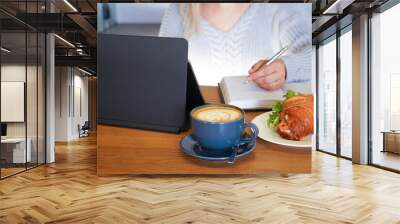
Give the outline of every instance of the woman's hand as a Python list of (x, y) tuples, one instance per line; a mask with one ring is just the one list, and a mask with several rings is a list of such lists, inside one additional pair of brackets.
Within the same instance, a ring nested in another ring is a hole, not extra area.
[(267, 60), (261, 60), (254, 64), (249, 71), (249, 80), (253, 81), (261, 87), (267, 90), (274, 90), (278, 89), (282, 87), (285, 81), (286, 77), (286, 68), (284, 62), (279, 59), (273, 62), (269, 65), (266, 66)]

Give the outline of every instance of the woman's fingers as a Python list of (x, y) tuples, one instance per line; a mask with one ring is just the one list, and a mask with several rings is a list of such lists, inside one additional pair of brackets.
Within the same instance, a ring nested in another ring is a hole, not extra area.
[(270, 89), (268, 90), (276, 90), (280, 88), (284, 85), (285, 79), (283, 78), (281, 78), (279, 79), (274, 82), (268, 84), (267, 87), (268, 88)]
[(257, 83), (260, 87), (270, 91), (276, 90), (282, 87), (285, 81), (285, 79), (284, 78), (280, 78), (271, 82), (269, 82), (265, 80), (258, 80), (258, 83)]
[(257, 83), (272, 83), (277, 81), (281, 78), (279, 74), (276, 71), (274, 72), (264, 76), (262, 76), (254, 80), (253, 81)]
[[(249, 80), (252, 80), (261, 87), (268, 90), (275, 90), (280, 88), (284, 85), (286, 77), (286, 69), (285, 65), (283, 61), (278, 59), (270, 64), (269, 65), (263, 64), (262, 64), (260, 68), (260, 61), (256, 63), (253, 67), (254, 72), (249, 74)], [(258, 70), (257, 70), (254, 68), (258, 68)]]
[(269, 75), (260, 77), (254, 80), (253, 81), (258, 85), (263, 88), (268, 90), (272, 90), (276, 89), (277, 84), (278, 84), (280, 79), (281, 79), (279, 74), (276, 72)]
[(267, 76), (275, 72), (276, 71), (275, 66), (274, 67), (271, 63), (270, 65), (263, 65), (261, 68), (254, 72), (249, 75), (249, 77), (251, 80), (255, 80), (262, 77)]
[(252, 66), (248, 73), (250, 74), (253, 73), (258, 70), (264, 65), (267, 63), (267, 60), (259, 60), (257, 63)]

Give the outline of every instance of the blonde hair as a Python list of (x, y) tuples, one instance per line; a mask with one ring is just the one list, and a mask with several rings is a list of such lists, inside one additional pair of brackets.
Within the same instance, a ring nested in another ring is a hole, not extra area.
[(195, 33), (199, 31), (200, 10), (200, 3), (180, 3), (179, 7), (179, 11), (183, 21), (184, 37), (188, 39)]

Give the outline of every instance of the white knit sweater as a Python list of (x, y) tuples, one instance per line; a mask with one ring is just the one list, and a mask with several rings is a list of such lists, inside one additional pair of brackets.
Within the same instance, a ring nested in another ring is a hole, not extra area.
[[(189, 40), (189, 59), (191, 62), (199, 84), (204, 85), (215, 85), (221, 80), (223, 76), (238, 75), (246, 75), (251, 66), (259, 60), (270, 58), (283, 47), (290, 44), (290, 50), (282, 58), (286, 66), (287, 74), (287, 82), (302, 82), (311, 80), (311, 57), (312, 53), (311, 40), (311, 4), (278, 4), (252, 3), (246, 11), (229, 31), (225, 32), (218, 29), (209, 24), (204, 18), (200, 19), (199, 27), (199, 31), (192, 35)], [(159, 36), (176, 37), (183, 37), (183, 31), (182, 18), (179, 11), (179, 7), (177, 3), (173, 3), (168, 8), (163, 18), (159, 34)]]

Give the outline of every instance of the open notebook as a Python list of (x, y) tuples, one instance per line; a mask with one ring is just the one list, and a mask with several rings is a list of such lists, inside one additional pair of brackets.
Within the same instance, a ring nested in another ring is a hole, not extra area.
[(308, 93), (311, 87), (311, 83), (295, 84), (287, 84), (281, 89), (274, 91), (268, 91), (259, 87), (258, 85), (253, 82), (246, 83), (246, 76), (227, 76), (222, 79), (219, 85), (221, 90), (222, 95), (225, 103), (239, 107), (243, 109), (270, 109), (273, 103), (278, 100), (282, 100), (284, 94), (286, 93), (287, 89), (292, 89), (297, 92)]

